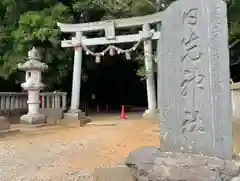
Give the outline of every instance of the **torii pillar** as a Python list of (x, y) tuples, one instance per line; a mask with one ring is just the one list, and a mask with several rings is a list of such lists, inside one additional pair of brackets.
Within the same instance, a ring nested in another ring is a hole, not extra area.
[[(150, 38), (148, 38), (144, 40), (144, 56), (145, 68), (147, 76), (146, 81), (147, 96), (148, 102), (148, 109), (144, 112), (143, 117), (147, 118), (151, 118), (151, 119), (156, 117), (157, 110), (156, 107), (157, 106), (156, 101), (156, 97), (154, 73), (154, 65), (152, 49), (152, 39)], [(147, 37), (151, 37), (150, 27), (149, 24), (144, 24), (143, 27), (143, 34)]]
[[(64, 116), (67, 119), (78, 119), (82, 117), (85, 117), (85, 113), (80, 110), (80, 100), (81, 82), (82, 64), (82, 47), (78, 45), (77, 44), (74, 48), (74, 57), (73, 72), (72, 85), (71, 102), (71, 106), (69, 111), (67, 112), (69, 113), (65, 113)], [(76, 32), (76, 34), (75, 39), (80, 40), (82, 37), (82, 32)]]

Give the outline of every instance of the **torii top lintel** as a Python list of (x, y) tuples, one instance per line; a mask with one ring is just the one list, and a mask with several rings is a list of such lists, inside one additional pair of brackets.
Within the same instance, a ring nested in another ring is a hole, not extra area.
[(131, 27), (136, 26), (140, 26), (146, 24), (152, 24), (157, 23), (161, 21), (162, 13), (163, 12), (159, 12), (149, 15), (141, 16), (137, 17), (134, 17), (119, 19), (108, 20), (95, 22), (84, 23), (76, 24), (66, 24), (57, 22), (57, 24), (60, 28), (62, 32), (89, 32), (93, 31), (102, 30), (108, 31), (108, 29), (117, 28)]

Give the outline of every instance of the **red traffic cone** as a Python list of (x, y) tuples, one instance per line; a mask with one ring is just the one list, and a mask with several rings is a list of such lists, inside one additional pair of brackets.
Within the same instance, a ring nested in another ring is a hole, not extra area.
[(122, 105), (122, 109), (120, 117), (120, 119), (125, 120), (123, 119), (127, 119), (126, 118), (125, 112), (124, 105)]
[(97, 113), (101, 112), (100, 111), (98, 103), (97, 106)]
[(107, 114), (108, 110), (108, 104), (106, 104), (106, 110), (105, 110)]
[(39, 96), (40, 105), (42, 105), (42, 96)]

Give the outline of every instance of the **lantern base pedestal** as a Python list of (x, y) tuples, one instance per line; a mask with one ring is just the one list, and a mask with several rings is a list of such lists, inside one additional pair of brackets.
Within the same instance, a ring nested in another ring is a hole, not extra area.
[(20, 117), (20, 123), (23, 124), (45, 124), (46, 122), (46, 116), (43, 114), (27, 114)]

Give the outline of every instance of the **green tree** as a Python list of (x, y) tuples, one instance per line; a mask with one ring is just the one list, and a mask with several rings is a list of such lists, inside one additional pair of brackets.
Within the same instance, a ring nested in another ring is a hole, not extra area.
[(66, 50), (62, 50), (59, 45), (60, 43), (61, 35), (56, 26), (56, 21), (72, 22), (73, 17), (67, 6), (54, 0), (35, 0), (22, 2), (17, 0), (3, 0), (0, 5), (1, 11), (1, 16), (0, 39), (0, 69), (0, 76), (8, 79), (11, 75), (15, 75), (14, 78), (18, 78), (20, 74), (17, 74), (17, 63), (22, 62), (26, 60), (27, 52), (33, 46), (35, 46), (41, 50), (42, 54), (42, 61), (50, 65), (50, 75), (47, 80), (50, 85), (56, 82), (58, 83), (61, 76), (65, 76), (72, 60), (67, 60), (67, 55)]
[[(1, 0), (0, 5), (0, 77), (10, 80), (10, 79), (19, 80), (22, 74), (17, 71), (17, 63), (22, 62), (26, 60), (27, 52), (32, 46), (36, 46), (41, 51), (42, 61), (49, 65), (49, 69), (46, 75), (49, 78), (45, 79), (49, 89), (61, 85), (72, 70), (73, 60), (73, 52), (70, 48), (64, 49), (60, 47), (60, 41), (64, 38), (69, 39), (71, 35), (61, 33), (57, 27), (56, 22), (74, 23), (96, 21), (107, 19), (129, 17), (149, 14), (157, 11), (161, 11), (168, 7), (174, 0), (57, 0)], [(240, 63), (240, 55), (239, 51), (240, 45), (240, 27), (239, 22), (240, 4), (240, 0), (232, 0), (228, 5), (229, 35), (229, 43), (231, 58), (231, 65)], [(144, 75), (144, 69), (142, 66), (139, 71), (139, 75)], [(137, 55), (138, 59), (143, 59), (141, 50)], [(85, 70), (87, 70), (91, 64), (84, 62)], [(83, 60), (87, 61), (92, 58), (86, 56)], [(143, 60), (139, 62), (143, 66)], [(124, 49), (124, 43), (122, 46)]]

